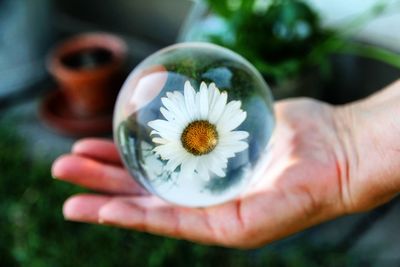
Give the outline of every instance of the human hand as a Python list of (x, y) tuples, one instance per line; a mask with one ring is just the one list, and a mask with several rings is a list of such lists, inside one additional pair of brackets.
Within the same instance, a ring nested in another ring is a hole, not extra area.
[(275, 107), (277, 123), (272, 142), (271, 159), (265, 167), (258, 182), (235, 200), (215, 206), (204, 208), (188, 208), (171, 205), (148, 193), (138, 186), (123, 167), (113, 142), (99, 139), (85, 139), (77, 142), (69, 155), (62, 156), (53, 164), (52, 175), (58, 179), (77, 184), (99, 192), (95, 194), (84, 194), (72, 196), (64, 204), (63, 212), (66, 219), (75, 221), (104, 224), (190, 240), (202, 243), (244, 248), (256, 247), (287, 236), (311, 226), (344, 214), (367, 209), (379, 204), (377, 200), (369, 201), (363, 196), (369, 188), (350, 180), (350, 169), (354, 154), (348, 147), (353, 134), (346, 125), (347, 113), (320, 102), (304, 99), (278, 102)]

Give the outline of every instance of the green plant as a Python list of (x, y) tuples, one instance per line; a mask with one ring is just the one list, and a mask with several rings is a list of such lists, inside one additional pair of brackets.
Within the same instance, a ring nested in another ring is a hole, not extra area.
[(261, 1), (251, 0), (207, 0), (211, 10), (225, 22), (232, 38), (226, 38), (226, 34), (210, 34), (208, 37), (210, 41), (229, 48), (241, 54), (254, 64), (257, 69), (272, 83), (278, 83), (285, 79), (298, 76), (306, 70), (312, 68), (320, 68), (323, 72), (328, 73), (330, 68), (329, 57), (334, 54), (342, 53), (353, 54), (371, 58), (385, 62), (396, 67), (400, 67), (400, 56), (388, 50), (370, 45), (354, 42), (351, 38), (355, 31), (369, 20), (389, 11), (389, 7), (385, 1), (380, 1), (368, 12), (351, 21), (341, 29), (327, 29), (322, 27), (319, 16), (309, 5), (300, 0), (269, 0), (267, 6), (258, 6)]

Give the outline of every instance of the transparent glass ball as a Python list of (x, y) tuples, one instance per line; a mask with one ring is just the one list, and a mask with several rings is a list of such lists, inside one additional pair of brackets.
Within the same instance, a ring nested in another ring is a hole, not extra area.
[(135, 180), (150, 192), (169, 202), (183, 206), (202, 207), (218, 204), (232, 199), (242, 193), (257, 178), (256, 171), (268, 156), (268, 145), (274, 126), (273, 102), (270, 90), (260, 74), (250, 63), (236, 53), (216, 45), (204, 43), (181, 43), (161, 50), (148, 57), (133, 70), (125, 82), (118, 96), (114, 114), (114, 138), (125, 166)]

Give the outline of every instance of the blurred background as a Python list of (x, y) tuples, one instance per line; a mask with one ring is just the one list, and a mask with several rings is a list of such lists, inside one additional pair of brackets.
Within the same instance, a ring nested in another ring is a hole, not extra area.
[[(61, 213), (62, 203), (68, 196), (83, 189), (52, 180), (50, 174), (51, 162), (59, 155), (68, 151), (77, 138), (93, 135), (111, 137), (112, 104), (122, 82), (128, 73), (145, 57), (163, 47), (177, 42), (192, 41), (212, 42), (227, 47), (240, 53), (256, 66), (270, 86), (276, 99), (300, 96), (314, 97), (334, 104), (341, 104), (367, 96), (400, 77), (400, 1), (384, 0), (323, 1), (311, 0), (206, 0), (200, 1), (178, 0), (102, 0), (0, 0), (0, 266), (185, 266), (316, 266), (400, 266), (400, 236), (397, 231), (400, 220), (400, 204), (397, 199), (371, 212), (349, 216), (321, 225), (262, 248), (246, 251), (205, 246), (108, 227), (65, 222)], [(90, 87), (93, 92), (91, 97), (79, 93), (83, 87)]]

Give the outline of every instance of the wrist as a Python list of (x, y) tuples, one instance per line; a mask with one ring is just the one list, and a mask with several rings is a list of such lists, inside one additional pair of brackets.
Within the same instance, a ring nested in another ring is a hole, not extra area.
[(342, 106), (336, 107), (334, 113), (335, 122), (337, 126), (338, 138), (342, 147), (342, 164), (340, 164), (340, 182), (342, 189), (342, 198), (346, 212), (352, 212), (366, 210), (374, 207), (387, 201), (396, 195), (400, 190), (400, 82), (396, 82), (381, 92), (361, 101)]

